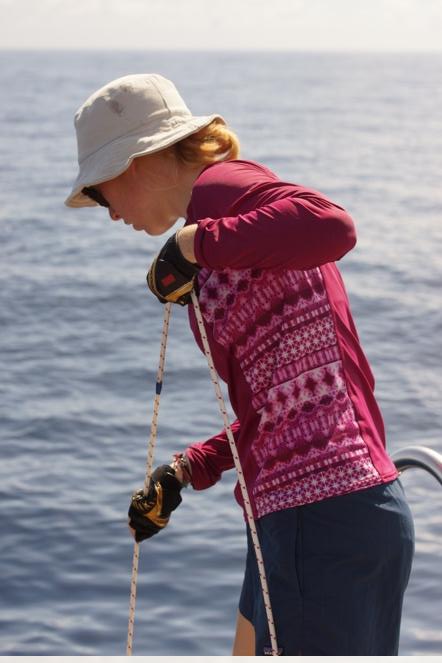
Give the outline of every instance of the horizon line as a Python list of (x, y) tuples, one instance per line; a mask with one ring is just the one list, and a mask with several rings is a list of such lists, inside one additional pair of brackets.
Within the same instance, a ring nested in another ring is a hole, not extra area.
[(174, 48), (154, 48), (132, 47), (118, 48), (112, 47), (69, 47), (49, 46), (41, 47), (37, 46), (13, 47), (7, 47), (0, 45), (0, 52), (68, 52), (72, 53), (83, 52), (105, 52), (120, 53), (124, 52), (129, 53), (133, 52), (160, 53), (239, 53), (288, 53), (321, 54), (423, 54), (442, 54), (442, 48), (417, 49), (385, 49), (381, 48), (339, 49), (332, 48), (324, 49), (268, 48), (259, 48), (255, 47), (243, 48), (216, 48), (212, 47), (204, 48), (192, 48), (188, 47)]

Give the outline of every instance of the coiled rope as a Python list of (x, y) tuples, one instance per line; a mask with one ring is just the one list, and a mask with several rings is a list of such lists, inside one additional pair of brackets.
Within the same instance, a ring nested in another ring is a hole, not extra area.
[[(272, 610), (262, 554), (250, 501), (240, 461), (225, 405), (211, 353), (197, 297), (193, 290), (191, 296), (197, 322), (215, 391), (238, 477), (239, 483), (254, 547), (256, 557), (269, 630), (271, 645), (270, 651), (266, 653), (276, 656), (282, 653), (278, 648)], [(148, 449), (146, 474), (143, 492), (147, 492), (152, 470), (154, 449), (156, 440), (157, 422), (168, 331), (171, 307), (169, 302), (165, 307), (163, 328), (161, 342), (160, 359), (157, 377), (156, 392)], [(137, 575), (138, 575), (139, 544), (135, 543), (133, 558), (130, 598), (129, 620), (126, 655), (130, 656), (132, 652), (135, 612)]]

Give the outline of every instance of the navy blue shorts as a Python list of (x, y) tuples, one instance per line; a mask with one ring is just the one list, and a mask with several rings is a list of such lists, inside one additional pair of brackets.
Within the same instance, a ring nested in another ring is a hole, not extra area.
[[(256, 521), (265, 566), (278, 644), (284, 655), (397, 655), (403, 597), (409, 578), (414, 550), (414, 530), (412, 517), (400, 480), (314, 503), (269, 514)], [(256, 655), (263, 655), (265, 648), (271, 645), (253, 544), (247, 526), (248, 548), (245, 576), (238, 610), (254, 625), (256, 637)]]

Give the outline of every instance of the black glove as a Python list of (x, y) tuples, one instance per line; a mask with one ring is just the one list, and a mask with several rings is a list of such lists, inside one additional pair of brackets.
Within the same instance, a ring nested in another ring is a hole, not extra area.
[(196, 263), (192, 263), (185, 259), (177, 243), (177, 235), (175, 232), (167, 241), (159, 253), (150, 267), (147, 276), (147, 283), (149, 288), (157, 297), (161, 303), (171, 302), (178, 303), (183, 306), (188, 304), (191, 299), (191, 292), (194, 286), (194, 279), (200, 268)]
[(156, 534), (168, 524), (171, 513), (182, 501), (181, 494), (182, 485), (175, 475), (175, 471), (170, 465), (161, 465), (153, 473), (150, 480), (149, 489), (145, 496), (142, 489), (133, 494), (128, 514), (130, 527), (136, 531), (135, 539), (138, 543)]

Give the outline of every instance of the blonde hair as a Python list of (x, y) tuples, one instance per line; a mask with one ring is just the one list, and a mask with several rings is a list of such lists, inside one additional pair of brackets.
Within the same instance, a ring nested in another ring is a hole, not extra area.
[(172, 146), (175, 156), (183, 163), (190, 166), (206, 165), (217, 162), (230, 160), (238, 158), (240, 149), (239, 139), (234, 132), (229, 129), (221, 119), (216, 119), (199, 131), (185, 138)]

